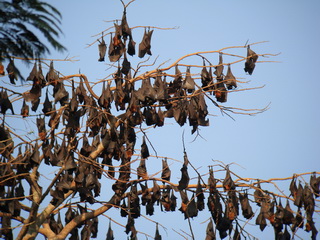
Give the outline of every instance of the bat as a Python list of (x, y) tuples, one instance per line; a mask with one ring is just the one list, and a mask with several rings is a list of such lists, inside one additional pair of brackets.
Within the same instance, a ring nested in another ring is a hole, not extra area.
[(188, 203), (187, 210), (185, 215), (185, 219), (190, 217), (192, 218), (197, 216), (198, 214), (198, 210), (197, 205), (195, 201), (195, 195), (193, 194), (191, 199)]
[(36, 62), (35, 62), (33, 67), (32, 70), (27, 78), (27, 80), (32, 81), (33, 81), (37, 80), (38, 76), (38, 71)]
[(167, 162), (167, 158), (163, 159), (162, 160), (162, 170), (161, 179), (168, 181), (170, 181), (171, 175), (171, 171), (169, 167)]
[(21, 110), (21, 114), (24, 119), (26, 117), (29, 116), (29, 107), (26, 103), (24, 99), (23, 104)]
[(226, 88), (224, 82), (223, 76), (221, 76), (216, 78), (217, 80), (217, 82), (215, 86), (214, 87), (214, 94), (218, 102), (224, 103), (222, 102), (227, 102), (227, 93), (228, 93)]
[(294, 217), (293, 212), (291, 208), (288, 200), (287, 199), (286, 207), (284, 209), (283, 223), (286, 224), (292, 224), (294, 221)]
[(310, 177), (310, 182), (309, 180), (310, 186), (315, 194), (315, 198), (317, 198), (319, 196), (320, 192), (320, 177), (317, 178), (316, 175), (316, 173), (313, 173)]
[(247, 219), (250, 219), (254, 214), (250, 205), (247, 192), (246, 192), (243, 194), (239, 193), (240, 202), (242, 211), (242, 215)]
[(4, 76), (5, 74), (4, 67), (2, 63), (0, 61), (0, 75)]
[(39, 149), (37, 142), (36, 142), (31, 155), (30, 160), (30, 161), (36, 165), (39, 165), (41, 160), (40, 158), (40, 154)]
[(142, 178), (143, 179), (148, 179), (148, 175), (145, 163), (145, 159), (141, 159), (140, 162), (139, 167), (138, 165), (137, 171), (138, 179)]
[(124, 59), (122, 63), (122, 65), (121, 72), (125, 75), (127, 76), (129, 72), (131, 69), (131, 65), (129, 61), (128, 61), (125, 52), (124, 55)]
[(212, 219), (210, 217), (210, 220), (207, 226), (206, 231), (206, 236), (205, 240), (216, 240), (215, 231), (214, 231)]
[(216, 69), (214, 73), (217, 77), (217, 78), (221, 78), (223, 73), (224, 66), (223, 64), (223, 60), (222, 53), (219, 53), (219, 64), (214, 68)]
[(158, 227), (158, 222), (156, 225), (155, 238), (153, 239), (158, 240), (162, 240), (162, 236), (160, 235)]
[(145, 136), (143, 136), (143, 139), (141, 147), (141, 158), (144, 159), (148, 158), (150, 156), (149, 152), (148, 147), (145, 140)]
[(103, 37), (102, 35), (101, 42), (98, 38), (99, 45), (98, 46), (99, 53), (99, 57), (98, 61), (100, 62), (105, 61), (105, 58), (107, 47)]
[(22, 201), (25, 199), (24, 189), (22, 185), (21, 180), (20, 180), (18, 185), (15, 189), (15, 197), (20, 198), (17, 200)]
[(114, 236), (113, 231), (111, 227), (111, 220), (109, 223), (109, 227), (107, 233), (106, 240), (114, 240)]
[(184, 163), (181, 169), (180, 168), (181, 174), (181, 179), (179, 180), (178, 189), (180, 191), (181, 191), (187, 188), (189, 183), (190, 178), (189, 177), (187, 169), (188, 169), (187, 167), (188, 161), (186, 153), (184, 153)]
[(154, 30), (150, 30), (149, 28), (148, 33), (145, 28), (143, 39), (139, 45), (139, 50), (138, 57), (140, 58), (142, 58), (146, 55), (144, 54), (152, 55), (151, 50), (151, 38)]
[(46, 75), (46, 81), (52, 85), (55, 86), (58, 82), (56, 81), (59, 77), (54, 68), (53, 61), (51, 61), (50, 64), (48, 73)]
[(209, 176), (208, 181), (209, 191), (211, 194), (215, 193), (216, 189), (216, 179), (214, 178), (213, 169), (210, 165), (209, 170)]
[(235, 190), (235, 185), (231, 177), (229, 168), (227, 166), (226, 172), (226, 176), (223, 182), (223, 187), (225, 191), (234, 190)]
[(38, 118), (36, 119), (38, 131), (38, 135), (42, 141), (45, 141), (46, 139), (46, 134), (45, 123), (45, 119), (43, 118)]
[(170, 202), (170, 209), (171, 211), (175, 211), (176, 209), (177, 204), (176, 201), (177, 197), (175, 197), (174, 192), (175, 191), (171, 191)]
[(63, 106), (68, 103), (69, 98), (69, 94), (65, 89), (63, 82), (58, 82), (58, 83), (54, 85), (53, 94), (54, 100), (55, 98), (55, 103), (59, 102), (61, 106)]
[(185, 80), (183, 82), (182, 88), (186, 89), (188, 93), (192, 93), (195, 89), (195, 84), (194, 80), (191, 76), (190, 69), (190, 67), (187, 67)]
[(136, 42), (130, 37), (129, 36), (129, 40), (127, 52), (130, 56), (134, 56), (136, 52), (135, 53), (135, 48)]
[(126, 40), (129, 35), (130, 40), (131, 38), (132, 40), (132, 35), (131, 30), (128, 24), (126, 16), (126, 11), (124, 11), (123, 14), (121, 24), (121, 30), (123, 39)]
[(83, 103), (86, 97), (87, 98), (88, 98), (86, 92), (85, 88), (84, 87), (82, 77), (80, 77), (80, 82), (76, 90), (76, 94), (78, 97), (80, 103)]
[(6, 114), (7, 110), (10, 109), (12, 114), (14, 114), (14, 112), (12, 104), (8, 97), (7, 91), (3, 91), (5, 90), (3, 88), (0, 94), (0, 104), (1, 112), (2, 114)]
[(253, 73), (255, 66), (255, 64), (258, 58), (258, 56), (254, 51), (250, 49), (250, 45), (248, 45), (247, 48), (247, 56), (245, 64), (245, 69), (244, 67), (245, 72), (249, 73), (251, 75)]
[(228, 90), (235, 88), (237, 88), (237, 84), (236, 79), (233, 74), (231, 70), (231, 67), (229, 63), (227, 73), (225, 77), (225, 84)]
[(15, 66), (13, 58), (12, 60), (11, 58), (8, 64), (6, 69), (9, 77), (10, 83), (15, 85), (15, 81), (17, 80), (17, 70)]

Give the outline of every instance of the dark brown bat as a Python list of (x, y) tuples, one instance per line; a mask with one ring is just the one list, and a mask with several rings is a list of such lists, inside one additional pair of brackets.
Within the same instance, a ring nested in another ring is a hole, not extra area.
[(218, 102), (224, 103), (222, 102), (227, 102), (227, 94), (228, 92), (225, 86), (223, 76), (219, 77), (217, 77), (217, 82), (215, 86), (214, 87), (214, 94)]
[(21, 110), (21, 114), (24, 119), (25, 117), (29, 116), (29, 107), (25, 102), (25, 101), (24, 99), (23, 104)]
[(103, 37), (103, 35), (100, 42), (98, 39), (99, 43), (98, 47), (99, 53), (99, 57), (98, 61), (100, 62), (105, 61), (105, 58), (107, 47)]
[(224, 66), (223, 64), (223, 60), (222, 53), (219, 53), (219, 62), (218, 66), (217, 66), (215, 71), (214, 74), (218, 77), (216, 78), (221, 78), (223, 73)]
[(45, 123), (45, 119), (43, 118), (38, 118), (36, 119), (38, 131), (38, 135), (42, 141), (45, 141), (46, 139), (46, 134)]
[(155, 238), (153, 239), (158, 240), (162, 240), (162, 236), (160, 235), (158, 227), (158, 222), (156, 225)]
[(2, 91), (0, 93), (0, 104), (1, 112), (2, 114), (6, 114), (6, 112), (9, 108), (10, 109), (12, 114), (14, 114), (14, 112), (12, 104), (8, 97), (7, 90), (6, 92), (3, 88)]
[(127, 59), (125, 52), (124, 54), (124, 59), (122, 63), (122, 65), (121, 72), (125, 75), (127, 76), (131, 68), (131, 64), (130, 63)]
[(54, 68), (53, 61), (51, 61), (50, 64), (49, 70), (47, 74), (46, 75), (46, 81), (52, 85), (56, 85), (58, 82), (56, 81), (59, 77)]
[(140, 162), (139, 167), (138, 165), (137, 171), (138, 179), (142, 178), (143, 179), (147, 179), (148, 177), (147, 169), (146, 168), (145, 159), (141, 159)]
[(225, 77), (225, 84), (228, 90), (235, 88), (237, 88), (237, 84), (236, 79), (231, 70), (230, 64), (229, 63), (227, 73)]
[(189, 177), (187, 169), (188, 169), (187, 167), (188, 163), (188, 159), (186, 153), (184, 153), (184, 163), (181, 169), (180, 168), (181, 174), (181, 179), (179, 180), (178, 189), (180, 191), (181, 191), (187, 188), (189, 183), (190, 178)]
[(197, 206), (197, 208), (200, 212), (201, 211), (205, 208), (204, 198), (205, 199), (204, 193), (202, 187), (201, 183), (200, 182), (200, 176), (198, 179), (197, 189), (196, 187)]
[(245, 69), (244, 67), (245, 72), (249, 73), (250, 75), (252, 74), (255, 67), (255, 64), (258, 58), (258, 56), (254, 51), (250, 49), (250, 45), (248, 45), (247, 48), (247, 58), (245, 64)]
[(254, 193), (254, 199), (258, 206), (261, 206), (261, 203), (266, 197), (262, 189), (261, 188), (259, 181), (257, 187), (257, 188)]
[(206, 231), (206, 236), (205, 240), (216, 240), (215, 231), (214, 231), (212, 219), (210, 217), (210, 220), (207, 226)]
[(5, 75), (4, 67), (2, 63), (0, 61), (0, 75), (3, 75), (1, 76)]
[(316, 173), (313, 173), (310, 177), (310, 182), (309, 180), (310, 186), (315, 194), (315, 198), (319, 197), (320, 191), (320, 177), (317, 178), (316, 175)]
[(39, 148), (37, 142), (36, 142), (31, 155), (30, 160), (30, 162), (31, 160), (33, 164), (38, 165), (40, 164), (41, 158), (40, 160), (40, 155)]
[(284, 209), (284, 213), (283, 222), (284, 224), (288, 224), (288, 225), (293, 223), (294, 221), (294, 217), (293, 212), (291, 208), (288, 200), (287, 199), (286, 207)]
[(145, 136), (143, 136), (143, 139), (141, 147), (141, 158), (145, 159), (149, 157), (150, 156), (149, 152), (148, 147), (145, 140)]
[(240, 202), (242, 211), (242, 215), (247, 219), (250, 219), (253, 215), (254, 214), (250, 205), (247, 192), (246, 192), (243, 194), (239, 193)]
[(223, 182), (223, 186), (225, 191), (234, 190), (235, 190), (235, 185), (231, 177), (230, 171), (228, 167), (227, 166), (226, 172), (226, 176)]
[(139, 55), (138, 53), (139, 58), (142, 58), (146, 55), (144, 54), (152, 55), (151, 50), (151, 38), (154, 30), (150, 30), (149, 28), (148, 33), (145, 28), (143, 39), (139, 45)]
[(24, 189), (22, 185), (21, 180), (20, 180), (18, 185), (15, 189), (15, 197), (20, 198), (17, 200), (22, 201), (26, 198), (24, 198), (25, 194), (24, 193)]
[(186, 89), (188, 93), (192, 93), (195, 89), (195, 84), (194, 80), (191, 76), (190, 69), (190, 67), (187, 67), (185, 80), (183, 82), (182, 88)]
[(17, 70), (15, 66), (14, 61), (13, 59), (10, 59), (9, 63), (6, 69), (9, 77), (10, 81), (11, 84), (15, 84), (15, 82), (18, 78), (17, 77)]
[(168, 181), (170, 181), (171, 175), (171, 171), (167, 162), (167, 158), (163, 159), (162, 160), (162, 170), (161, 179)]
[(61, 106), (63, 106), (67, 104), (69, 100), (69, 94), (66, 90), (64, 86), (63, 82), (58, 82), (54, 87), (53, 91), (53, 95), (55, 99), (55, 103), (59, 102)]
[(127, 53), (131, 56), (135, 55), (135, 48), (136, 42), (130, 37), (128, 45), (128, 48)]
[(126, 40), (128, 36), (131, 38), (132, 38), (132, 35), (131, 30), (128, 24), (126, 16), (126, 11), (124, 10), (121, 23), (121, 30), (123, 39)]
[(105, 81), (103, 84), (102, 93), (98, 101), (99, 106), (105, 108), (105, 109), (109, 109), (111, 108), (111, 104), (113, 100), (113, 95), (110, 89), (110, 85), (109, 81), (107, 84), (107, 88), (105, 88)]
[(32, 70), (26, 80), (33, 81), (37, 79), (38, 77), (38, 71), (36, 62), (35, 62)]
[(107, 233), (106, 240), (114, 240), (114, 236), (113, 231), (111, 227), (111, 222), (110, 220), (108, 229)]

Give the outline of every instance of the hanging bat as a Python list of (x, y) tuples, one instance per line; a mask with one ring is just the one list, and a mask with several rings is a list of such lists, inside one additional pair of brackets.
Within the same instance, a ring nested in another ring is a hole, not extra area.
[(99, 57), (98, 61), (100, 62), (105, 61), (105, 58), (107, 47), (103, 37), (103, 35), (100, 42), (98, 39), (99, 43), (98, 47), (99, 53)]
[(46, 75), (46, 81), (52, 85), (55, 86), (58, 82), (55, 81), (59, 78), (59, 77), (54, 68), (53, 61), (51, 61), (50, 64), (49, 70), (47, 74)]
[(45, 119), (43, 118), (38, 118), (36, 119), (38, 131), (38, 135), (42, 141), (45, 141), (46, 139), (46, 134), (45, 123)]
[(156, 225), (155, 237), (154, 240), (162, 240), (162, 236), (160, 235), (158, 227), (158, 222)]
[(2, 63), (0, 61), (0, 75), (3, 75), (1, 76), (5, 75), (4, 67)]
[(143, 139), (141, 147), (141, 158), (144, 159), (148, 158), (150, 156), (149, 152), (148, 147), (145, 140), (145, 136), (143, 136)]
[(126, 16), (126, 10), (124, 10), (121, 23), (121, 30), (123, 39), (126, 40), (128, 36), (129, 36), (131, 40), (132, 36), (131, 30), (128, 24)]
[(139, 167), (138, 165), (137, 171), (138, 179), (142, 178), (143, 179), (148, 179), (148, 175), (145, 162), (145, 159), (141, 159), (140, 162)]
[(195, 89), (195, 84), (194, 80), (191, 76), (190, 71), (190, 67), (187, 67), (185, 80), (184, 81), (182, 87), (182, 88), (186, 89), (188, 93), (192, 93)]
[(15, 81), (18, 79), (17, 76), (17, 70), (15, 66), (14, 61), (13, 59), (10, 59), (9, 63), (6, 69), (10, 80), (10, 83), (15, 85)]
[(210, 217), (210, 220), (207, 226), (206, 231), (206, 236), (205, 240), (216, 240), (215, 231), (214, 231), (212, 219)]
[(228, 167), (227, 166), (226, 172), (226, 176), (223, 182), (223, 186), (225, 191), (234, 190), (235, 190), (235, 185), (231, 177), (230, 171)]
[(151, 50), (151, 38), (154, 30), (150, 30), (150, 28), (147, 33), (145, 28), (143, 39), (139, 45), (139, 55), (138, 53), (139, 58), (142, 58), (146, 55), (144, 54), (152, 55)]
[(9, 108), (10, 109), (12, 114), (14, 114), (14, 112), (12, 104), (8, 97), (7, 91), (3, 91), (5, 90), (3, 88), (0, 94), (0, 104), (1, 112), (2, 114), (6, 114), (6, 112)]
[(224, 103), (222, 102), (227, 102), (227, 96), (228, 92), (225, 86), (223, 76), (221, 76), (216, 78), (217, 80), (217, 82), (215, 86), (214, 87), (214, 94), (218, 102)]
[(214, 69), (216, 69), (214, 73), (217, 77), (217, 78), (221, 78), (223, 73), (224, 66), (223, 64), (223, 60), (222, 53), (219, 53), (219, 63), (217, 67)]
[(135, 48), (136, 42), (130, 37), (129, 36), (129, 41), (128, 46), (127, 53), (131, 56), (135, 55)]
[(317, 178), (316, 175), (315, 171), (310, 177), (310, 182), (309, 180), (310, 186), (315, 194), (315, 198), (319, 197), (320, 191), (320, 177)]
[(32, 70), (26, 80), (33, 81), (37, 79), (38, 75), (37, 65), (36, 62), (35, 62)]
[(250, 45), (248, 45), (247, 48), (247, 56), (245, 64), (245, 69), (244, 67), (245, 72), (249, 73), (250, 75), (252, 74), (255, 67), (255, 64), (258, 58), (258, 56), (254, 51), (250, 49)]
[(35, 165), (39, 165), (41, 160), (40, 158), (40, 154), (39, 149), (37, 142), (36, 142), (34, 147), (30, 158), (31, 162), (35, 164)]
[[(189, 183), (190, 178), (189, 177), (187, 169), (188, 169), (187, 166), (186, 160), (185, 162), (180, 170), (181, 172), (181, 179), (179, 181), (178, 190), (181, 191), (187, 188)], [(186, 157), (186, 154), (185, 155)]]
[(127, 59), (125, 52), (124, 54), (124, 59), (122, 63), (122, 65), (121, 72), (125, 75), (127, 76), (131, 68), (131, 64), (130, 63)]
[(167, 158), (163, 159), (162, 160), (162, 170), (161, 179), (168, 181), (170, 181), (171, 173), (171, 171), (169, 167), (167, 162)]
[(254, 214), (250, 205), (247, 192), (246, 192), (243, 194), (239, 193), (240, 202), (242, 211), (242, 215), (247, 219), (250, 219)]
[(114, 240), (114, 236), (113, 231), (111, 227), (111, 220), (109, 223), (109, 227), (107, 233), (106, 240)]
[(198, 214), (198, 210), (197, 205), (195, 201), (195, 195), (193, 194), (191, 199), (188, 203), (187, 209), (185, 214), (185, 218), (190, 218), (190, 217), (192, 218), (197, 216)]
[(29, 116), (29, 107), (26, 103), (24, 99), (23, 104), (21, 110), (21, 114), (24, 119), (26, 117)]
[(227, 73), (225, 77), (225, 84), (228, 90), (235, 88), (237, 88), (237, 84), (236, 79), (233, 74), (231, 70), (230, 64), (229, 63)]

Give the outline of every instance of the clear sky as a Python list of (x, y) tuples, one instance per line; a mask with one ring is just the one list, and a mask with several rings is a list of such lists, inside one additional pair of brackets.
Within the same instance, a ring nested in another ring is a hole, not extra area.
[[(194, 52), (216, 50), (230, 46), (243, 46), (249, 39), (249, 43), (264, 41), (269, 41), (251, 47), (258, 54), (265, 53), (280, 54), (274, 57), (266, 58), (260, 57), (259, 61), (278, 61), (270, 63), (258, 63), (252, 76), (244, 74), (243, 63), (235, 64), (232, 69), (234, 75), (244, 81), (251, 81), (247, 84), (239, 84), (239, 88), (250, 88), (266, 85), (261, 89), (250, 91), (231, 93), (225, 106), (253, 109), (266, 107), (270, 103), (269, 109), (263, 113), (255, 116), (231, 115), (235, 120), (221, 114), (219, 110), (207, 101), (210, 113), (215, 115), (210, 118), (210, 127), (203, 127), (200, 132), (202, 137), (192, 141), (194, 137), (189, 126), (181, 127), (175, 124), (148, 130), (148, 135), (159, 156), (165, 156), (183, 160), (182, 134), (185, 130), (186, 149), (191, 163), (203, 173), (207, 173), (207, 166), (215, 163), (211, 160), (219, 160), (226, 164), (235, 162), (231, 169), (243, 177), (267, 179), (277, 177), (288, 177), (295, 173), (320, 171), (320, 116), (319, 109), (320, 96), (319, 92), (320, 80), (318, 75), (320, 48), (320, 2), (316, 0), (300, 1), (296, 0), (290, 1), (263, 1), (245, 0), (241, 1), (191, 0), (137, 0), (127, 8), (127, 18), (130, 27), (139, 26), (179, 27), (175, 30), (155, 30), (152, 39), (152, 61), (159, 56), (155, 67), (168, 60), (170, 64), (183, 55)], [(122, 5), (119, 1), (97, 0), (93, 1), (73, 0), (51, 2), (63, 14), (62, 29), (64, 35), (60, 40), (68, 49), (67, 53), (61, 54), (53, 52), (50, 58), (62, 58), (75, 56), (79, 61), (72, 63), (55, 62), (55, 68), (65, 75), (80, 73), (86, 74), (91, 82), (98, 81), (111, 73), (106, 63), (98, 62), (98, 48), (96, 44), (88, 48), (85, 47), (97, 39), (94, 35), (112, 26), (112, 22), (105, 22), (115, 19), (122, 19)], [(160, 228), (163, 239), (183, 239), (171, 228), (189, 230), (187, 223), (181, 213), (161, 213), (157, 208), (155, 216), (150, 218), (163, 224), (168, 230), (167, 234)], [(210, 215), (201, 212), (199, 217), (191, 220), (197, 239), (204, 239), (207, 222), (201, 225)], [(153, 236), (156, 225), (140, 217), (136, 222), (136, 228)], [(272, 227), (268, 226), (262, 234), (255, 225), (250, 231), (261, 239), (269, 239), (273, 237)], [(104, 239), (109, 220), (100, 221), (99, 239)], [(142, 38), (143, 29), (133, 29), (133, 36), (138, 45)], [(178, 183), (181, 164), (173, 161), (174, 177)], [(116, 239), (125, 239), (125, 233), (113, 223)], [(105, 213), (126, 225), (126, 218), (119, 219), (117, 210)], [(161, 160), (151, 159), (147, 163), (147, 167), (154, 165), (159, 169)], [(310, 235), (299, 229), (299, 235), (306, 240)], [(219, 55), (207, 55), (213, 62), (217, 63)], [(245, 55), (244, 49), (227, 52)], [(201, 65), (201, 58), (188, 62)], [(283, 186), (288, 194), (289, 181)], [(138, 59), (129, 57), (129, 61), (136, 63)], [(319, 215), (315, 213), (318, 222), (317, 226), (319, 230)], [(144, 235), (138, 235), (138, 239), (145, 239)], [(105, 40), (109, 44), (109, 35)], [(105, 191), (111, 191), (107, 185)]]

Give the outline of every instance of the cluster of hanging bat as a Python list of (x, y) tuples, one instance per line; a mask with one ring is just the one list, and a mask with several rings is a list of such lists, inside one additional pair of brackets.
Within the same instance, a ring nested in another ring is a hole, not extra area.
[[(154, 179), (152, 189), (147, 186), (148, 179), (146, 160), (150, 155), (144, 136), (141, 147), (141, 160), (136, 172), (138, 177), (137, 181), (132, 181), (131, 159), (135, 151), (136, 139), (135, 127), (144, 123), (148, 126), (164, 126), (164, 118), (174, 118), (179, 125), (184, 125), (188, 118), (193, 134), (199, 126), (208, 126), (207, 116), (208, 112), (204, 92), (213, 92), (218, 102), (227, 102), (227, 91), (237, 87), (236, 79), (228, 66), (227, 75), (223, 74), (223, 63), (222, 54), (219, 55), (219, 63), (215, 69), (215, 82), (211, 66), (208, 71), (205, 64), (201, 72), (201, 86), (196, 91), (196, 85), (188, 66), (184, 77), (176, 64), (174, 78), (169, 83), (165, 80), (169, 75), (160, 71), (149, 77), (143, 78), (140, 88), (136, 90), (131, 75), (131, 65), (125, 54), (135, 55), (135, 43), (124, 12), (121, 25), (115, 24), (115, 33), (111, 38), (108, 53), (109, 60), (114, 63), (123, 59), (114, 75), (114, 88), (110, 82), (104, 83), (101, 95), (97, 98), (87, 93), (82, 76), (78, 87), (72, 80), (71, 99), (52, 62), (45, 77), (43, 73), (40, 61), (35, 63), (33, 68), (27, 79), (33, 83), (30, 90), (22, 94), (21, 117), (29, 117), (29, 101), (33, 112), (37, 112), (44, 86), (47, 88), (42, 109), (43, 116), (36, 119), (39, 138), (34, 144), (19, 144), (17, 157), (12, 156), (15, 148), (10, 132), (4, 126), (0, 126), (0, 144), (1, 162), (0, 166), (2, 175), (0, 179), (0, 198), (17, 198), (14, 200), (0, 201), (0, 210), (16, 217), (20, 215), (21, 203), (25, 196), (21, 177), (14, 177), (28, 172), (43, 161), (48, 165), (61, 167), (63, 171), (50, 191), (53, 205), (57, 205), (63, 201), (66, 193), (72, 190), (74, 195), (79, 194), (81, 202), (95, 203), (101, 188), (100, 180), (104, 173), (115, 182), (112, 187), (116, 199), (114, 203), (119, 206), (121, 216), (128, 218), (125, 233), (131, 233), (131, 239), (136, 239), (137, 232), (133, 221), (140, 216), (141, 206), (146, 206), (146, 215), (153, 215), (155, 204), (160, 206), (163, 211), (175, 211), (177, 207), (175, 192), (179, 193), (182, 201), (180, 210), (186, 218), (192, 218), (205, 208), (205, 191), (208, 195), (207, 206), (212, 216), (207, 228), (207, 240), (214, 239), (217, 230), (221, 239), (231, 234), (233, 223), (239, 214), (239, 202), (244, 216), (248, 220), (254, 216), (247, 192), (236, 191), (236, 185), (232, 180), (228, 169), (223, 184), (226, 195), (219, 192), (216, 186), (218, 180), (214, 178), (212, 168), (207, 185), (199, 179), (197, 188), (189, 199), (187, 192), (189, 183), (188, 160), (185, 153), (181, 178), (177, 187), (165, 183), (169, 182), (171, 173), (167, 161), (163, 159), (162, 179), (164, 184), (161, 188)], [(255, 221), (263, 231), (267, 218), (275, 229), (277, 239), (283, 235), (285, 240), (291, 238), (286, 226), (291, 226), (292, 233), (304, 225), (300, 209), (304, 208), (307, 215), (306, 230), (311, 231), (314, 239), (317, 233), (312, 218), (314, 207), (314, 197), (318, 197), (320, 177), (311, 176), (310, 187), (299, 184), (298, 189), (293, 182), (290, 188), (295, 204), (299, 208), (295, 217), (288, 203), (285, 208), (269, 194), (258, 187), (254, 194), (255, 202), (262, 208)], [(78, 239), (78, 229), (83, 227), (80, 234), (83, 240), (98, 236), (98, 217), (84, 222), (72, 231), (70, 239)], [(137, 56), (141, 58), (147, 54), (151, 55), (151, 38), (153, 30), (145, 31)], [(8, 96), (7, 90), (2, 89), (0, 93), (0, 104), (1, 112), (4, 116), (9, 108), (14, 115), (13, 106)], [(248, 47), (244, 71), (252, 75), (258, 55)], [(66, 224), (78, 215), (87, 212), (87, 208), (78, 204), (76, 209), (70, 205), (65, 216)], [(56, 221), (53, 214), (46, 220), (53, 231), (57, 234), (63, 229), (60, 212)], [(11, 217), (4, 216), (1, 220), (3, 228), (2, 235), (12, 240)], [(17, 76), (14, 60), (11, 58), (6, 69), (11, 83), (15, 84)], [(100, 61), (104, 61), (107, 48), (102, 36), (99, 46)], [(64, 125), (62, 141), (58, 142), (55, 132), (60, 124)], [(80, 137), (81, 119), (86, 119), (85, 133)], [(100, 146), (104, 147), (96, 159), (91, 156)], [(236, 224), (234, 239), (240, 239), (241, 232)], [(114, 239), (110, 225), (106, 240)], [(111, 112), (114, 106), (117, 111), (124, 112), (115, 117)], [(53, 87), (53, 100), (50, 101), (49, 86)], [(113, 165), (113, 160), (120, 161), (118, 170)], [(157, 226), (155, 239), (161, 239)], [(29, 200), (32, 200), (33, 188), (30, 188)], [(0, 74), (4, 75), (4, 67), (0, 65)], [(59, 101), (60, 109), (55, 107)]]

